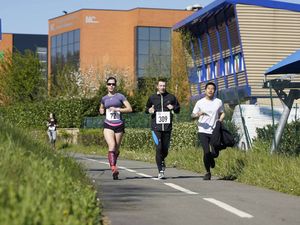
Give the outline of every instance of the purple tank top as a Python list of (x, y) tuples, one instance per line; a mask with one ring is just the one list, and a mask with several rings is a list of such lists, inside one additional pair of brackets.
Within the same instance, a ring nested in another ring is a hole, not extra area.
[(121, 115), (122, 114), (111, 115), (111, 118), (108, 114), (107, 116), (108, 111), (107, 110), (111, 107), (115, 107), (119, 108), (123, 106), (124, 105), (123, 102), (126, 101), (126, 97), (123, 95), (119, 93), (114, 94), (116, 95), (111, 96), (105, 95), (101, 100), (101, 104), (103, 104), (106, 111), (106, 118), (104, 122), (112, 126), (117, 126), (122, 124), (123, 122)]

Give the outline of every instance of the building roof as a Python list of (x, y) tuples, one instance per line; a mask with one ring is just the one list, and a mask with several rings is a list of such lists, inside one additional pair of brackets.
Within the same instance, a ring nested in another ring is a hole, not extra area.
[(174, 25), (172, 30), (176, 30), (181, 28), (192, 24), (202, 17), (206, 17), (207, 15), (211, 15), (211, 13), (216, 12), (221, 9), (229, 5), (234, 5), (238, 4), (251, 5), (259, 6), (269, 8), (279, 9), (293, 11), (300, 12), (300, 4), (285, 2), (270, 0), (215, 0), (215, 1), (203, 8), (198, 11), (197, 11), (190, 16)]
[(265, 75), (278, 74), (299, 74), (300, 72), (300, 50), (298, 50), (281, 61), (274, 65), (265, 72)]
[(96, 11), (105, 11), (122, 12), (127, 12), (141, 10), (153, 10), (176, 11), (186, 11), (185, 9), (181, 9), (165, 8), (154, 8), (138, 7), (134, 7), (136, 8), (128, 9), (101, 9), (83, 8), (79, 9), (74, 11), (66, 12), (66, 14), (63, 14), (59, 16), (54, 17), (49, 19), (49, 21), (52, 20), (56, 19), (60, 17), (66, 16), (70, 14), (77, 13), (81, 11), (87, 11), (85, 10)]

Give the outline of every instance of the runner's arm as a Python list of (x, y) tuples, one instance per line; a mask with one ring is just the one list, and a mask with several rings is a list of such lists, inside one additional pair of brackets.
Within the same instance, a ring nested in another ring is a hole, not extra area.
[(150, 113), (149, 110), (153, 105), (153, 104), (150, 97), (149, 98), (146, 104), (145, 113), (148, 114)]
[(105, 109), (103, 104), (101, 103), (99, 108), (99, 112), (102, 116), (105, 112)]
[(177, 99), (176, 98), (175, 96), (175, 104), (173, 109), (174, 113), (179, 113), (180, 111), (180, 105)]
[(132, 108), (130, 103), (129, 103), (126, 99), (123, 103), (125, 107), (121, 108), (119, 108), (119, 112), (124, 113), (128, 113), (132, 112)]
[(221, 122), (223, 121), (225, 117), (225, 113), (223, 112), (221, 112), (219, 119), (220, 123)]

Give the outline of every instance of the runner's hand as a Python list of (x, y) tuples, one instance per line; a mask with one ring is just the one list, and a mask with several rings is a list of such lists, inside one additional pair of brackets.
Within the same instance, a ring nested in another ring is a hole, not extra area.
[(99, 112), (102, 116), (104, 114), (104, 110), (105, 109), (101, 108), (100, 107)]
[(170, 104), (169, 105), (168, 103), (167, 108), (170, 110), (174, 109), (174, 106)]
[(209, 115), (207, 113), (203, 112), (198, 112), (197, 114), (199, 117), (205, 115)]
[(148, 112), (151, 114), (153, 114), (155, 110), (154, 107), (154, 106), (153, 104), (151, 108), (149, 108)]

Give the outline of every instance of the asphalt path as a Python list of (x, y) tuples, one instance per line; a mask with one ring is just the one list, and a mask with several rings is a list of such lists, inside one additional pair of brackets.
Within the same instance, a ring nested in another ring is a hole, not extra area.
[(161, 180), (156, 179), (157, 173), (156, 165), (144, 162), (124, 160), (118, 160), (118, 165), (120, 173), (119, 180), (113, 180), (107, 161), (106, 157), (78, 154), (74, 154), (73, 157), (85, 166), (88, 175), (94, 182), (103, 205), (103, 213), (108, 219), (111, 225), (151, 225), (155, 224), (174, 225), (193, 225), (197, 224), (206, 225), (239, 225), (243, 224), (252, 225), (262, 225), (266, 224), (279, 225), (300, 225), (300, 197), (293, 196), (266, 189), (230, 181), (221, 180), (216, 177), (209, 181), (202, 180), (203, 174), (172, 168), (167, 168), (165, 173), (167, 179)]

